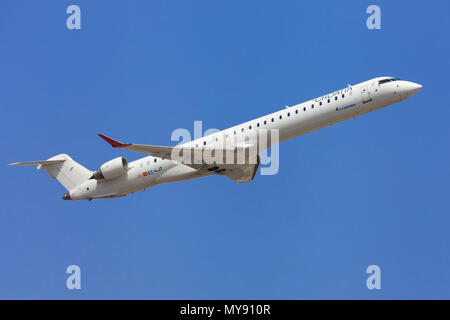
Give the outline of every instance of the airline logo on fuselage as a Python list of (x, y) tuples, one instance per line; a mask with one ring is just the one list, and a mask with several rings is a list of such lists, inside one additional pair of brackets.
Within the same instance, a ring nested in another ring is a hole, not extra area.
[(316, 102), (320, 102), (320, 101), (333, 98), (334, 96), (341, 95), (346, 93), (350, 93), (350, 95), (352, 91), (352, 87), (350, 85), (349, 87), (339, 90), (329, 94), (327, 94), (315, 99)]

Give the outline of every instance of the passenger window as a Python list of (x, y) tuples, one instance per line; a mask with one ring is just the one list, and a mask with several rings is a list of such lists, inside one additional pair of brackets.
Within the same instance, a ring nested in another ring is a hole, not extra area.
[(339, 100), (338, 99), (337, 95), (335, 98), (335, 101)]
[(234, 134), (235, 136), (237, 132), (235, 131), (237, 130), (234, 130)]
[(265, 121), (264, 119), (264, 125), (268, 124), (267, 123), (266, 119)]
[(342, 94), (342, 98), (346, 97), (345, 96), (345, 94)]
[(330, 99), (328, 99), (327, 102), (330, 103)]
[(261, 124), (257, 123), (257, 127), (261, 126), (259, 125)]
[(249, 130), (253, 129), (252, 128), (251, 124), (249, 127)]
[(281, 116), (280, 114), (279, 119), (282, 119), (282, 115)]
[(244, 128), (241, 128), (241, 132), (244, 132)]
[(290, 117), (290, 113), (288, 111), (287, 116)]
[(298, 114), (298, 110), (295, 110), (295, 113)]
[(306, 107), (305, 108), (304, 106), (303, 111), (306, 111)]
[(311, 108), (314, 108), (314, 104), (313, 105), (312, 103)]
[(205, 142), (204, 140), (203, 145), (206, 145), (206, 141)]
[(157, 161), (157, 159), (155, 157), (154, 160), (155, 164)]
[(274, 118), (273, 119), (272, 117), (271, 122), (274, 122)]
[(320, 102), (319, 105), (322, 106), (322, 102)]

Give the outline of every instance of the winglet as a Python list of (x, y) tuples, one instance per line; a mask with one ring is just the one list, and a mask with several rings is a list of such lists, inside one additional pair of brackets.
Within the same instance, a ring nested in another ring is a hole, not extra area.
[(114, 148), (122, 148), (127, 146), (131, 144), (124, 144), (118, 141), (104, 135), (100, 133), (98, 133), (99, 138), (100, 137), (108, 143)]

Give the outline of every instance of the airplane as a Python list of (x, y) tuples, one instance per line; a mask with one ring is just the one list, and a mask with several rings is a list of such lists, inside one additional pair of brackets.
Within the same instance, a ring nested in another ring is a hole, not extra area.
[[(254, 178), (260, 163), (260, 156), (250, 157), (276, 144), (337, 123), (380, 109), (407, 99), (423, 88), (420, 84), (393, 77), (377, 77), (355, 85), (349, 85), (345, 88), (246, 122), (192, 141), (182, 143), (174, 147), (123, 143), (101, 134), (97, 134), (113, 147), (142, 153), (150, 155), (129, 163), (124, 157), (118, 157), (101, 165), (97, 171), (91, 171), (76, 162), (67, 154), (60, 154), (43, 161), (17, 162), (9, 165), (37, 165), (37, 170), (47, 170), (51, 177), (57, 179), (68, 191), (62, 196), (62, 200), (84, 200), (117, 198), (164, 183), (183, 181), (208, 176), (213, 174), (225, 176), (239, 183), (249, 182)], [(205, 156), (208, 151), (210, 156), (209, 162)], [(244, 155), (239, 158), (239, 152)], [(266, 138), (259, 139), (260, 135)], [(270, 132), (264, 136), (264, 132)]]

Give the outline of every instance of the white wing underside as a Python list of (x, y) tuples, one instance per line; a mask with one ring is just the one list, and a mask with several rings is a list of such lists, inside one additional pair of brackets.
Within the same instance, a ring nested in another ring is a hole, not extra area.
[[(131, 151), (139, 152), (161, 158), (173, 160), (194, 168), (202, 172), (212, 172), (212, 173), (225, 176), (239, 183), (250, 182), (254, 177), (260, 164), (260, 157), (255, 154), (252, 161), (249, 160), (252, 159), (249, 151), (252, 146), (239, 147), (231, 149), (223, 149), (191, 148), (187, 149), (176, 147), (148, 145), (134, 144), (129, 143), (125, 144), (100, 134), (98, 135), (107, 142), (114, 148), (119, 148)], [(219, 161), (206, 163), (201, 155), (206, 152), (216, 157)], [(240, 159), (239, 153), (245, 155)], [(183, 162), (183, 155), (186, 155), (185, 160)], [(200, 152), (200, 155), (196, 161), (196, 157)]]

